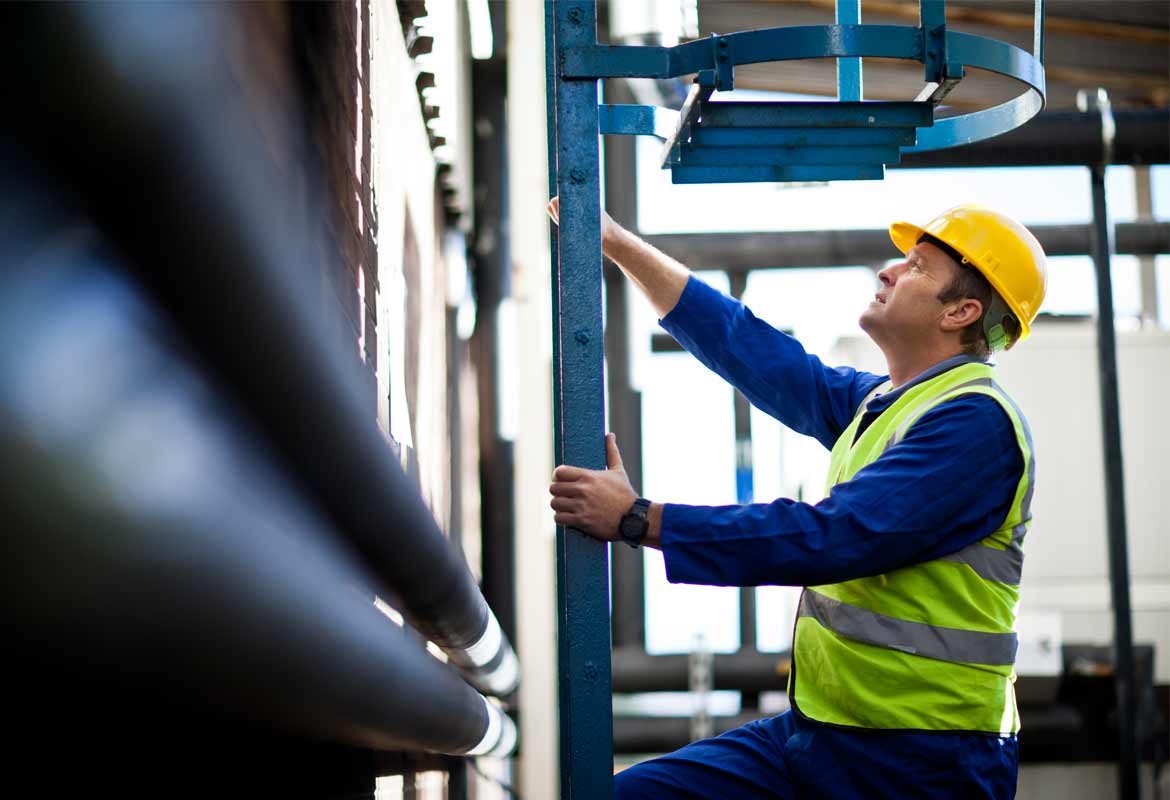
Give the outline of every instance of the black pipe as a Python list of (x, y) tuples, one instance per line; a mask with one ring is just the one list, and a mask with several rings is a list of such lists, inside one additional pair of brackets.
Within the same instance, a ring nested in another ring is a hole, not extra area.
[[(1119, 790), (1122, 800), (1134, 800), (1140, 796), (1140, 755), (1137, 742), (1138, 709), (1130, 596), (1118, 380), (1109, 234), (1105, 187), (1105, 162), (1090, 167), (1093, 209), (1092, 246), (1098, 303), (1097, 326), (1097, 347), (1104, 462), (1110, 583), (1113, 615), (1117, 706)], [(1107, 110), (1094, 111), (1102, 121), (1107, 117)]]
[(303, 217), (296, 214), (222, 48), (230, 9), (198, 4), (132, 6), (81, 4), (57, 7), (26, 6), (9, 13), (0, 58), (8, 73), (24, 76), (11, 87), (7, 108), (39, 111), (9, 115), (7, 131), (30, 154), (49, 167), (82, 204), (174, 320), (205, 363), (234, 391), (243, 409), (372, 570), (375, 591), (401, 610), (411, 625), (442, 647), (472, 684), (489, 693), (511, 693), (518, 679), (515, 656), (466, 566), (405, 476), (372, 417), (353, 342), (344, 340), (334, 304), (321, 302), (317, 242), (289, 220), (318, 218), (312, 193)]
[[(899, 168), (1085, 165), (1104, 162), (1106, 157), (1100, 115), (1094, 112), (1068, 111), (1050, 111), (1042, 113), (1029, 122), (1003, 135), (966, 146), (903, 155)], [(1170, 108), (1140, 109), (1113, 112), (1116, 128), (1113, 146), (1106, 163), (1118, 165), (1170, 164)]]
[[(616, 647), (612, 657), (613, 689), (615, 693), (627, 693), (689, 690), (689, 656), (685, 654), (650, 655), (639, 647)], [(755, 693), (766, 691), (782, 691), (786, 688), (790, 659), (788, 653), (768, 653), (751, 650), (732, 653), (713, 653), (712, 672), (713, 689)]]
[[(848, 230), (683, 234), (660, 234), (646, 236), (647, 241), (693, 269), (720, 269), (732, 273), (760, 269), (851, 266), (879, 263), (899, 255), (885, 229), (871, 230)], [(1164, 222), (1119, 223), (1115, 226), (1117, 254), (1152, 255), (1170, 252), (1170, 223)], [(1092, 252), (1092, 226), (1084, 224), (1030, 226), (1049, 256), (1086, 255)]]
[(460, 754), (497, 746), (507, 749), (514, 730), (498, 710), (385, 617), (359, 588), (371, 580), (312, 508), (303, 502), (257, 439), (172, 344), (178, 338), (125, 280), (104, 268), (85, 237), (58, 237), (22, 265), (10, 264), (0, 285), (0, 414), (0, 502), (5, 510), (3, 608), (9, 668), (21, 690), (10, 697), (11, 726), (52, 727), (73, 734), (99, 723), (104, 735), (145, 719), (160, 738), (209, 717), (223, 717), (228, 731), (250, 723), (362, 747), (423, 750)]
[[(621, 754), (642, 754), (671, 752), (691, 742), (691, 720), (687, 717), (649, 717), (615, 716), (613, 727), (614, 752)], [(757, 713), (743, 713), (732, 716), (713, 716), (714, 735), (719, 735), (768, 715)]]

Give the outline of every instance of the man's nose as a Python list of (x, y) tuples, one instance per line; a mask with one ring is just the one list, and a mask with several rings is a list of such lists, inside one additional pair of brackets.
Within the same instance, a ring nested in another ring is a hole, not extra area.
[(901, 263), (887, 266), (877, 272), (877, 278), (882, 285), (891, 286), (895, 283), (897, 270)]

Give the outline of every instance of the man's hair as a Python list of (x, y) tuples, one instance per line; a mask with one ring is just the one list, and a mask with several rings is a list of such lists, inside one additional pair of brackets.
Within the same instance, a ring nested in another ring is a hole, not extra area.
[(924, 234), (918, 238), (918, 243), (929, 243), (941, 250), (954, 261), (958, 268), (951, 282), (939, 292), (937, 299), (943, 303), (949, 303), (968, 298), (976, 299), (981, 303), (982, 312), (979, 318), (960, 330), (960, 342), (966, 354), (982, 360), (988, 359), (990, 352), (990, 347), (984, 329), (984, 318), (991, 309), (994, 291), (991, 285), (978, 269), (970, 265), (960, 253), (948, 244), (929, 234)]

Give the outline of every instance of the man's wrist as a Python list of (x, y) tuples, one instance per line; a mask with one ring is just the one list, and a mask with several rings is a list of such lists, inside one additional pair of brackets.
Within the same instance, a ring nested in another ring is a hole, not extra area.
[(620, 250), (630, 233), (617, 223), (612, 221), (602, 227), (602, 250), (604, 255), (614, 261), (614, 254)]
[(652, 502), (647, 511), (648, 529), (642, 544), (644, 546), (661, 550), (661, 529), (664, 506), (662, 503)]

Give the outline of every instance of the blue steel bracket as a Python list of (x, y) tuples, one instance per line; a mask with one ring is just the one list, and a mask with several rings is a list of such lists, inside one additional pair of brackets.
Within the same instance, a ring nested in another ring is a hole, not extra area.
[(947, 61), (946, 56), (947, 40), (946, 42), (945, 6), (943, 0), (920, 0), (920, 21), (923, 40), (923, 61), (925, 69), (925, 83), (939, 85), (944, 81)]
[[(780, 27), (728, 34), (717, 38), (727, 41), (727, 59), (720, 61), (710, 39), (701, 39), (670, 47), (606, 45), (586, 45), (564, 48), (561, 77), (566, 80), (589, 80), (608, 77), (672, 78), (708, 70), (717, 72), (721, 63), (736, 65), (816, 58), (893, 58), (928, 63), (927, 30), (941, 25), (930, 25), (935, 9), (942, 10), (939, 0), (927, 0), (927, 28), (883, 25), (833, 25)], [(936, 120), (930, 128), (920, 129), (916, 144), (903, 147), (903, 152), (917, 152), (963, 145), (997, 136), (1024, 124), (1043, 109), (1045, 98), (1045, 73), (1038, 55), (1001, 41), (946, 29), (942, 22), (937, 52), (939, 87), (932, 87), (925, 100), (936, 104), (949, 88), (936, 94), (935, 89), (955, 83), (971, 67), (1009, 77), (1024, 85), (1024, 92), (1005, 103), (963, 115)]]
[(665, 141), (661, 166), (671, 169), (674, 183), (774, 181), (809, 181), (882, 179), (886, 165), (899, 163), (901, 147), (915, 144), (918, 130), (933, 125), (933, 105), (926, 102), (711, 102), (711, 88), (696, 83), (680, 113), (674, 134)]
[(677, 127), (678, 111), (657, 106), (614, 104), (607, 105), (603, 104), (598, 107), (600, 133), (604, 135), (652, 135), (664, 141), (671, 136)]
[(728, 92), (734, 89), (734, 63), (731, 53), (731, 38), (712, 33), (711, 39), (715, 62), (714, 75), (714, 86), (717, 91)]

